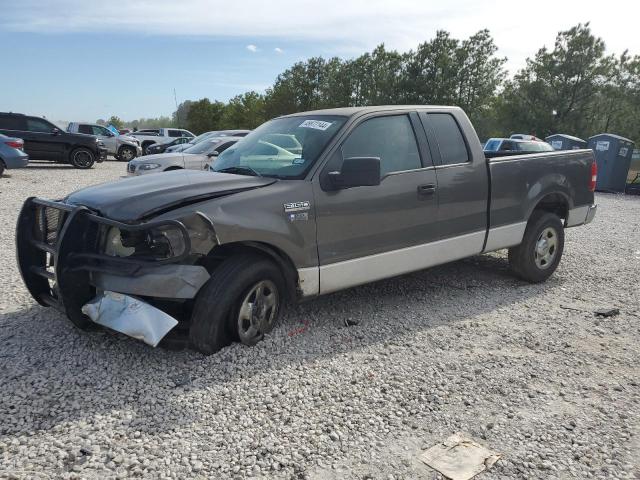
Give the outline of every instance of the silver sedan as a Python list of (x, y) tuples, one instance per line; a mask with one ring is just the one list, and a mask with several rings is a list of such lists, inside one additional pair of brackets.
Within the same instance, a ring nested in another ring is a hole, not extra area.
[(130, 176), (147, 174), (180, 169), (206, 170), (211, 162), (221, 153), (239, 140), (241, 137), (215, 137), (199, 143), (182, 152), (174, 152), (150, 155), (134, 159), (127, 164), (127, 174)]

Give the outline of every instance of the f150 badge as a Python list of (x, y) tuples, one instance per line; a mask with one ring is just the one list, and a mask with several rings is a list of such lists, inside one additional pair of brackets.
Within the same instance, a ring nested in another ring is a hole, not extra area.
[(308, 212), (310, 209), (310, 201), (301, 201), (299, 202), (285, 203), (283, 206), (284, 210), (287, 215), (290, 222), (300, 221), (304, 221), (308, 220)]
[(294, 212), (306, 211), (310, 210), (310, 202), (308, 201), (302, 201), (298, 202), (286, 203), (284, 205), (283, 204), (285, 213)]

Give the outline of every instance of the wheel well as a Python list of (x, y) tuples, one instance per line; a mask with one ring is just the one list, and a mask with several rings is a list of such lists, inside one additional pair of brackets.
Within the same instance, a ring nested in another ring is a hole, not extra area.
[(569, 204), (565, 196), (559, 193), (553, 193), (545, 196), (537, 203), (532, 212), (538, 210), (544, 211), (555, 214), (560, 218), (566, 220), (568, 216), (569, 208)]
[(277, 265), (281, 272), (285, 281), (288, 297), (292, 300), (296, 299), (298, 295), (298, 274), (294, 264), (288, 256), (281, 250), (271, 245), (259, 242), (238, 242), (222, 245), (216, 245), (202, 262), (209, 272), (213, 272), (222, 262), (233, 255), (244, 254), (257, 254), (269, 259)]

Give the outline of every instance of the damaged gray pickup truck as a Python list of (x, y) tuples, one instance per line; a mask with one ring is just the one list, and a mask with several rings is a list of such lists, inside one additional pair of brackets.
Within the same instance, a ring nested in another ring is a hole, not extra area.
[[(456, 107), (390, 106), (324, 110), (283, 116), (265, 123), (216, 158), (208, 171), (176, 171), (125, 179), (86, 188), (55, 202), (29, 197), (20, 213), (17, 230), (17, 255), (22, 276), (29, 291), (40, 304), (58, 308), (83, 330), (100, 324), (156, 345), (165, 334), (180, 332), (190, 346), (208, 355), (237, 340), (253, 345), (274, 327), (286, 300), (301, 300), (506, 247), (514, 273), (528, 282), (542, 282), (554, 272), (563, 254), (565, 228), (589, 223), (595, 215), (594, 194), (596, 167), (591, 149), (486, 158), (475, 131), (463, 111)], [(268, 141), (278, 136), (296, 138), (295, 152)]]

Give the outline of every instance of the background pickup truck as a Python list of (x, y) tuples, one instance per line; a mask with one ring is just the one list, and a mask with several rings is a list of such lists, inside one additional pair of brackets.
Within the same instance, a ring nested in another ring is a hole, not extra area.
[(130, 136), (121, 134), (117, 135), (105, 127), (100, 125), (94, 124), (70, 122), (66, 130), (71, 133), (79, 133), (93, 135), (100, 139), (104, 144), (107, 149), (107, 154), (113, 156), (117, 159), (123, 161), (129, 161), (143, 153), (138, 139)]
[(156, 143), (162, 143), (167, 142), (179, 137), (184, 137), (195, 138), (194, 134), (185, 129), (165, 128), (161, 128), (157, 129), (143, 129), (129, 134), (129, 135), (138, 139), (142, 148), (143, 155), (147, 155), (147, 148)]
[[(565, 228), (589, 223), (594, 217), (595, 162), (591, 150), (558, 151), (487, 159), (471, 123), (459, 107), (387, 107), (338, 108), (290, 115), (268, 121), (219, 155), (210, 172), (180, 171), (124, 179), (80, 190), (57, 202), (28, 198), (20, 215), (17, 229), (18, 261), (26, 285), (39, 303), (61, 308), (78, 327), (88, 328), (96, 322), (154, 344), (179, 322), (187, 329), (190, 346), (209, 354), (237, 339), (251, 346), (273, 328), (286, 298), (304, 299), (483, 253), (509, 248), (509, 261), (516, 275), (529, 282), (542, 282), (554, 272), (563, 254)], [(295, 135), (294, 153), (268, 141), (283, 135)], [(139, 311), (141, 317), (151, 308), (155, 324), (117, 313)]]

